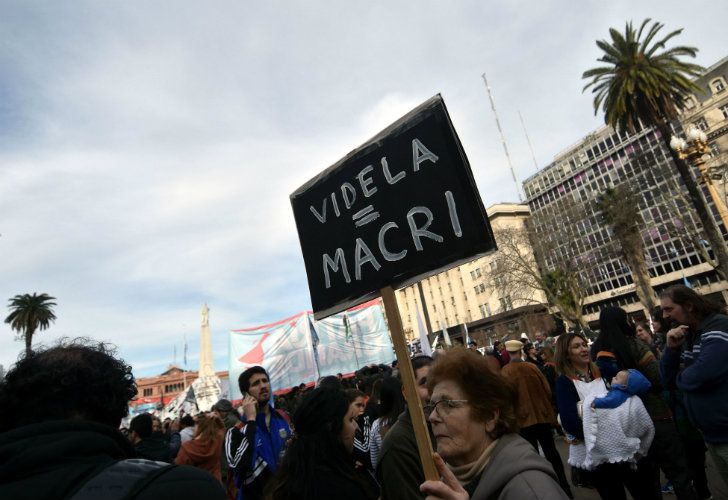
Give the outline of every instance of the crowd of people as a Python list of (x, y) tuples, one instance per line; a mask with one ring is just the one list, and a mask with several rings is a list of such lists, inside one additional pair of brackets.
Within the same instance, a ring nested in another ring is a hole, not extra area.
[[(499, 342), (481, 354), (476, 342), (431, 356), (417, 355), (410, 360), (419, 401), (435, 451), (433, 458), (440, 480), (426, 480), (397, 364), (365, 367), (350, 377), (328, 375), (310, 387), (303, 384), (274, 398), (268, 372), (259, 365), (245, 370), (236, 381), (243, 397), (234, 403), (222, 398), (210, 411), (165, 421), (146, 413), (132, 418), (127, 429), (119, 427), (137, 390), (130, 368), (105, 345), (76, 340), (31, 353), (19, 361), (0, 386), (0, 498), (86, 498), (335, 499), (574, 499), (573, 485), (594, 488), (603, 499), (657, 499), (670, 487), (678, 499), (712, 498), (706, 474), (706, 448), (721, 478), (728, 483), (728, 367), (728, 315), (689, 288), (677, 286), (663, 292), (660, 305), (649, 322), (634, 323), (623, 309), (612, 307), (601, 310), (598, 336), (593, 342), (580, 332)], [(555, 444), (559, 438), (568, 441), (568, 464), (564, 464)], [(670, 484), (661, 484), (661, 471)]]

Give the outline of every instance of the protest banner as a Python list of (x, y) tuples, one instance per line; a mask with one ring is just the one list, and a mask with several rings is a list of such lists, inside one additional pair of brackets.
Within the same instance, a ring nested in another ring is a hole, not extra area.
[(385, 322), (380, 300), (376, 299), (321, 321), (315, 321), (311, 312), (303, 312), (291, 317), (265, 325), (231, 331), (229, 349), (229, 399), (241, 399), (237, 382), (239, 375), (247, 368), (258, 365), (263, 366), (268, 373), (273, 391), (290, 388), (299, 384), (315, 382), (321, 376), (352, 372), (362, 367), (373, 364), (390, 363), (394, 357), (390, 339)]
[(290, 196), (304, 260), (315, 319), (321, 319), (381, 295), (401, 373), (425, 474), (428, 479), (439, 478), (432, 459), (432, 450), (416, 388), (394, 290), (481, 256), (496, 249), (496, 244), (466, 156), (452, 124), (442, 97), (438, 94), (403, 117), (302, 186)]

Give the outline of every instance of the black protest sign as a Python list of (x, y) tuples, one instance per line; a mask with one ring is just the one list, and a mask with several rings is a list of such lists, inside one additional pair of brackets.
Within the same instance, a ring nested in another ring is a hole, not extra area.
[(453, 127), (441, 96), (437, 94), (294, 192), (291, 199), (304, 259), (315, 318), (319, 319), (378, 296), (384, 286), (400, 287), (475, 258), (496, 248), (495, 241), (465, 153)]

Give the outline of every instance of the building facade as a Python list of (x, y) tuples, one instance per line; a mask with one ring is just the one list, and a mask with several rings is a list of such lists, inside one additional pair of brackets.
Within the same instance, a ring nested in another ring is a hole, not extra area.
[[(551, 164), (524, 181), (523, 186), (537, 240), (548, 241), (554, 250), (543, 258), (542, 265), (546, 271), (568, 265), (577, 268), (587, 295), (584, 309), (586, 321), (595, 322), (601, 309), (607, 306), (620, 306), (631, 312), (640, 312), (642, 307), (637, 298), (630, 270), (619, 254), (619, 248), (609, 227), (603, 221), (595, 200), (608, 188), (625, 182), (637, 196), (641, 231), (653, 288), (659, 290), (670, 285), (687, 282), (704, 294), (714, 294), (725, 302), (728, 283), (722, 281), (709, 263), (710, 251), (702, 234), (702, 223), (698, 220), (690, 203), (687, 191), (658, 132), (649, 128), (643, 128), (632, 133), (618, 132), (609, 127), (601, 127), (558, 155)], [(692, 122), (707, 132), (715, 160), (714, 165), (725, 164), (725, 158), (728, 123), (728, 102), (725, 82), (728, 78), (728, 57), (710, 68), (698, 82), (705, 92), (699, 96), (690, 96), (688, 103), (693, 102), (681, 117), (683, 127)], [(703, 189), (721, 233), (727, 235), (711, 198)]]
[(728, 202), (726, 195), (726, 182), (728, 178), (728, 56), (706, 70), (704, 76), (696, 80), (696, 84), (700, 87), (701, 91), (696, 94), (687, 97), (680, 119), (684, 126), (692, 124), (707, 134), (710, 151), (710, 158), (706, 163), (706, 167), (724, 203)]
[[(166, 371), (157, 376), (139, 378), (136, 380), (137, 386), (137, 394), (134, 400), (129, 405), (133, 407), (155, 403), (160, 403), (165, 406), (177, 397), (184, 389), (189, 387), (199, 376), (198, 371), (193, 371), (185, 370), (175, 365), (170, 365)], [(215, 374), (221, 381), (224, 387), (227, 383), (228, 377), (228, 371), (220, 371)]]
[[(411, 341), (419, 337), (418, 320), (418, 310), (423, 328), (429, 331), (432, 340), (439, 335), (443, 337), (443, 329), (447, 328), (449, 337), (455, 342), (462, 342), (466, 326), (471, 337), (483, 345), (488, 345), (492, 339), (519, 335), (524, 332), (530, 335), (553, 328), (553, 322), (545, 305), (545, 297), (540, 291), (534, 291), (526, 298), (513, 297), (494, 284), (494, 273), (498, 255), (497, 251), (488, 255), (425, 279), (418, 283), (399, 290), (397, 297), (406, 337)], [(487, 208), (487, 214), (498, 243), (498, 229), (503, 228), (522, 228), (529, 215), (529, 208), (524, 204), (501, 203)]]

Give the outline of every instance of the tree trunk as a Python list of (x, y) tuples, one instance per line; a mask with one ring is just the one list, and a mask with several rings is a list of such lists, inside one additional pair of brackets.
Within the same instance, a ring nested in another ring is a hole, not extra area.
[(690, 198), (699, 218), (702, 222), (704, 227), (707, 239), (710, 244), (717, 263), (716, 270), (724, 280), (728, 280), (728, 251), (725, 241), (720, 232), (708, 205), (698, 184), (694, 177), (690, 167), (687, 162), (679, 158), (677, 152), (672, 149), (669, 144), (671, 132), (667, 124), (663, 123), (657, 125), (663, 141), (673, 160), (680, 176), (688, 191)]
[(25, 338), (26, 357), (30, 356), (32, 352), (32, 338), (35, 330), (30, 328), (25, 331), (24, 340)]
[[(634, 253), (628, 256), (625, 252), (625, 258), (630, 268), (633, 280), (635, 284), (635, 291), (640, 301), (649, 314), (656, 305), (655, 301), (656, 295), (651, 285), (651, 279), (643, 253), (638, 255)], [(643, 252), (642, 244), (636, 250)]]

